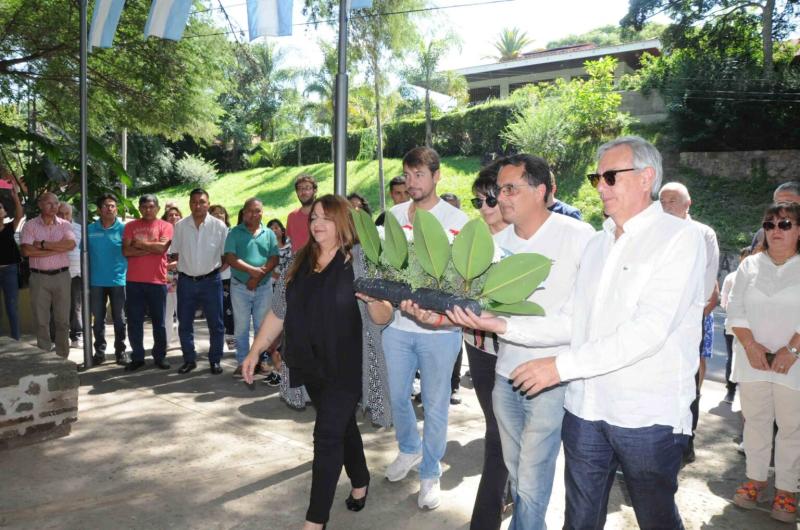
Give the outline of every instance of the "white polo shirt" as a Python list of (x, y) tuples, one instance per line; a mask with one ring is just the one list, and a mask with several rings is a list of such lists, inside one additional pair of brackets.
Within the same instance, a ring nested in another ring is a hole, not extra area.
[(221, 259), (228, 230), (224, 223), (211, 215), (207, 214), (203, 222), (197, 227), (192, 216), (185, 217), (176, 223), (169, 253), (179, 253), (178, 266), (178, 271), (190, 276), (201, 276), (221, 267)]

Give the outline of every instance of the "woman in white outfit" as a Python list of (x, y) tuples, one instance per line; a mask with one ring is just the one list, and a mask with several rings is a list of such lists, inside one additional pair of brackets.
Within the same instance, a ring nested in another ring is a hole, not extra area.
[[(176, 322), (175, 318), (177, 306), (177, 281), (178, 277), (177, 268), (177, 259), (173, 259), (173, 255), (169, 254), (167, 273), (167, 293), (165, 315), (165, 320), (167, 349), (177, 338)], [(175, 205), (167, 207), (162, 217), (163, 220), (168, 222), (174, 226), (182, 217), (182, 213)]]

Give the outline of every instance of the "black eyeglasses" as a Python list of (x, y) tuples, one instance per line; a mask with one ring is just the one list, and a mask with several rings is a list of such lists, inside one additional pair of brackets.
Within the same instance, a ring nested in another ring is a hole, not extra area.
[(487, 195), (485, 199), (477, 198), (470, 199), (472, 204), (475, 209), (479, 209), (483, 206), (484, 200), (488, 207), (492, 208), (496, 206), (498, 202), (496, 197), (492, 195)]
[(776, 227), (783, 231), (787, 231), (791, 229), (793, 225), (792, 221), (788, 219), (782, 219), (776, 223), (772, 221), (766, 221), (761, 225), (765, 231), (770, 231), (776, 228)]
[(608, 170), (602, 173), (592, 173), (587, 175), (590, 182), (593, 187), (597, 187), (601, 178), (605, 181), (608, 186), (614, 186), (616, 181), (616, 175), (621, 172), (636, 171), (638, 168), (625, 168), (627, 169)]

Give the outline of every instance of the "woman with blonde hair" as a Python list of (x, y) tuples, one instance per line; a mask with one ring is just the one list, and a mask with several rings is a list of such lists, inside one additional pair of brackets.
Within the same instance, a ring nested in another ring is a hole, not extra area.
[(279, 280), (274, 293), (272, 307), (265, 318), (242, 366), (245, 382), (251, 383), (260, 354), (284, 331), (286, 348), (283, 352), (281, 394), (290, 405), (303, 405), (301, 386), (305, 387), (317, 413), (314, 429), (314, 450), (311, 491), (304, 530), (325, 528), (339, 477), (343, 466), (353, 486), (345, 504), (349, 510), (360, 511), (365, 505), (370, 477), (356, 420), (358, 408), (369, 409), (374, 423), (387, 427), (391, 423), (385, 364), (380, 337), (381, 329), (391, 321), (393, 312), (391, 304), (354, 293), (353, 281), (365, 273), (364, 258), (357, 239), (347, 200), (340, 196), (324, 195), (313, 202), (309, 222), (310, 242), (300, 250)]

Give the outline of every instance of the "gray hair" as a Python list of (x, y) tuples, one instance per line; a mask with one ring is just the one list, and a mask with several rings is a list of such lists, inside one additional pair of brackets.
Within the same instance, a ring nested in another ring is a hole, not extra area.
[(73, 205), (68, 202), (64, 201), (60, 201), (58, 207), (59, 211), (62, 207), (68, 207), (73, 218), (73, 219), (77, 217), (77, 210), (74, 205)]
[(684, 184), (677, 182), (668, 182), (660, 189), (659, 194), (660, 199), (664, 191), (676, 191), (687, 201), (691, 199), (688, 189)]
[(791, 193), (795, 195), (800, 195), (800, 181), (788, 181), (779, 185), (775, 190), (773, 194), (773, 198), (779, 193), (783, 192), (787, 192)]
[(662, 157), (658, 149), (649, 142), (638, 136), (623, 136), (603, 144), (598, 148), (596, 159), (598, 161), (611, 149), (621, 146), (627, 146), (631, 149), (633, 157), (633, 164), (636, 169), (644, 169), (650, 166), (655, 171), (655, 177), (650, 194), (653, 198), (657, 197), (660, 189), (663, 176)]

